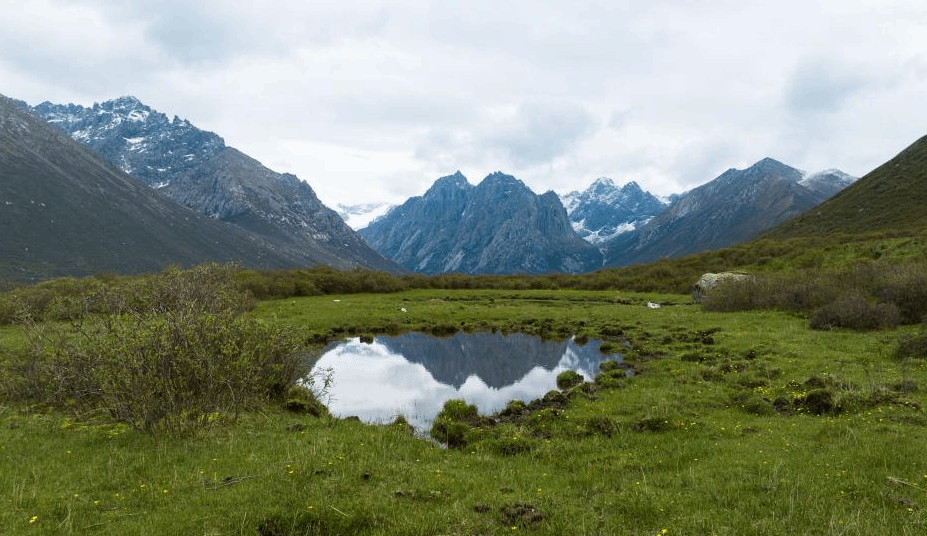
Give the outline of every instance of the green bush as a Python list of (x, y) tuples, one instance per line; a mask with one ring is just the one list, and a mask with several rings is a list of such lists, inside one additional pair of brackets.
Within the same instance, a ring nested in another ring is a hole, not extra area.
[(897, 266), (882, 272), (876, 295), (881, 300), (893, 303), (898, 307), (902, 324), (915, 324), (927, 320), (927, 266), (918, 263), (917, 265)]
[(280, 399), (303, 372), (298, 357), (295, 339), (279, 328), (225, 315), (205, 314), (181, 314), (141, 317), (133, 320), (99, 323), (80, 329), (79, 337), (57, 350), (51, 363), (49, 396), (58, 406), (71, 405), (79, 412), (104, 410), (115, 420), (151, 432), (162, 430), (177, 432), (210, 425), (216, 420), (234, 420), (239, 411), (254, 407), (269, 399)]
[(268, 325), (240, 315), (252, 304), (228, 276), (228, 267), (209, 265), (185, 271), (171, 269), (138, 285), (127, 299), (121, 302), (118, 314), (89, 317), (66, 325), (27, 322), (30, 344), (14, 366), (19, 376), (12, 396), (71, 410), (80, 414), (105, 414), (111, 419), (150, 432), (183, 432), (234, 420), (240, 412), (271, 400), (282, 401), (306, 371), (296, 336), (284, 328)]
[(848, 266), (837, 269), (810, 269), (771, 275), (757, 279), (756, 283), (735, 282), (719, 285), (703, 302), (702, 307), (707, 310), (726, 312), (756, 309), (774, 309), (813, 314), (812, 325), (819, 329), (842, 327), (859, 330), (892, 328), (900, 324), (915, 324), (927, 318), (927, 266), (923, 263), (900, 264), (887, 261), (860, 260)]
[(810, 324), (811, 329), (827, 330), (835, 328), (847, 328), (859, 331), (879, 329), (890, 329), (898, 326), (901, 320), (900, 311), (894, 303), (870, 303), (861, 293), (853, 291), (830, 303), (818, 309), (813, 313)]
[(920, 333), (902, 335), (899, 340), (896, 350), (896, 356), (901, 359), (916, 359), (927, 360), (927, 325), (918, 332)]

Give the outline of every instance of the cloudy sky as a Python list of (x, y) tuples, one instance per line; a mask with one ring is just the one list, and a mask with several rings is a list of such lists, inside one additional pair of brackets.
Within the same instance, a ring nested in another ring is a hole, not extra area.
[(659, 196), (682, 191), (709, 181), (730, 167), (745, 168), (766, 155), (809, 172), (836, 167), (859, 177), (927, 133), (927, 9), (920, 0), (748, 1), (543, 1), (469, 0), (465, 2), (314, 0), (310, 1), (180, 0), (0, 0), (0, 93), (35, 104), (46, 100), (87, 105), (131, 94), (161, 112), (186, 118), (278, 172), (292, 172), (308, 182), (326, 204), (403, 200), (423, 193), (436, 178), (460, 170), (475, 184), (497, 169), (515, 175), (537, 192), (585, 189), (596, 177), (608, 176), (620, 184), (633, 180)]

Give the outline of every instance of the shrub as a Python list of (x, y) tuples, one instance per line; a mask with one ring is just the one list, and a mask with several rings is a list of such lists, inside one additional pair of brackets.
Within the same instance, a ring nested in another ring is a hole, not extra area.
[(896, 351), (896, 356), (901, 359), (922, 359), (927, 360), (927, 326), (918, 333), (904, 335), (899, 339)]
[(290, 331), (240, 316), (249, 303), (228, 276), (227, 267), (209, 265), (186, 271), (171, 269), (136, 286), (117, 314), (93, 317), (66, 326), (28, 323), (30, 344), (19, 363), (21, 378), (19, 396), (84, 414), (103, 412), (116, 421), (150, 432), (183, 432), (234, 420), (239, 412), (273, 399), (282, 403), (296, 383), (306, 372), (300, 344)]
[(763, 282), (750, 279), (730, 279), (720, 281), (703, 299), (703, 308), (707, 310), (722, 312), (744, 311), (763, 307), (763, 295), (768, 295), (768, 290)]
[(94, 323), (80, 328), (77, 335), (54, 349), (48, 377), (49, 398), (56, 406), (71, 406), (79, 412), (102, 410), (115, 420), (152, 433), (161, 430), (179, 432), (211, 425), (216, 420), (234, 420), (239, 412), (271, 399), (280, 400), (304, 372), (295, 339), (282, 329), (239, 318), (210, 314), (178, 314)]
[(19, 319), (23, 311), (23, 307), (16, 298), (10, 295), (0, 295), (0, 325), (14, 324)]
[(893, 303), (898, 307), (902, 324), (914, 324), (927, 320), (927, 268), (923, 265), (914, 265), (910, 266), (897, 266), (890, 270), (883, 270), (880, 285), (875, 294), (881, 299)]
[(811, 319), (810, 325), (811, 329), (827, 330), (840, 327), (861, 331), (897, 327), (901, 319), (898, 307), (892, 303), (871, 304), (860, 292), (851, 291), (835, 301), (816, 310)]

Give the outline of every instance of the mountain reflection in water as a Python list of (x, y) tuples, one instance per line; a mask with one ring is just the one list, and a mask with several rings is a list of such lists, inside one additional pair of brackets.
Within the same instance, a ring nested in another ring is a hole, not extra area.
[(560, 342), (543, 340), (539, 337), (522, 334), (480, 333), (463, 333), (441, 338), (414, 332), (398, 336), (380, 336), (368, 345), (355, 338), (330, 347), (315, 364), (313, 370), (330, 369), (334, 377), (328, 404), (331, 413), (340, 417), (355, 415), (369, 423), (387, 423), (401, 414), (420, 432), (427, 431), (446, 400), (459, 397), (475, 405), (483, 415), (502, 410), (510, 400), (519, 399), (528, 402), (556, 388), (556, 375), (565, 370), (575, 370), (588, 379), (594, 378), (600, 362), (621, 357), (599, 352), (601, 341), (592, 340), (581, 346), (570, 340)]

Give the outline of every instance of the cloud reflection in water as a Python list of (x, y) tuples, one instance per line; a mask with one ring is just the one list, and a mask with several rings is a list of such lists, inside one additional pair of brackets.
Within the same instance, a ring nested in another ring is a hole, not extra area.
[(565, 370), (575, 370), (588, 379), (595, 377), (600, 362), (620, 357), (599, 352), (600, 341), (591, 340), (581, 347), (571, 340), (561, 342), (544, 341), (538, 337), (521, 334), (481, 333), (459, 333), (451, 337), (440, 338), (420, 333), (410, 333), (395, 337), (376, 337), (371, 344), (363, 343), (357, 338), (340, 343), (324, 353), (316, 363), (314, 369), (332, 369), (333, 384), (328, 405), (333, 414), (340, 417), (355, 415), (365, 422), (386, 424), (401, 414), (421, 433), (427, 431), (446, 400), (460, 398), (477, 405), (480, 413), (489, 414), (501, 410), (512, 399), (531, 401), (556, 387), (556, 375)]

